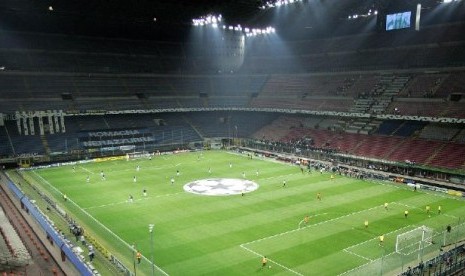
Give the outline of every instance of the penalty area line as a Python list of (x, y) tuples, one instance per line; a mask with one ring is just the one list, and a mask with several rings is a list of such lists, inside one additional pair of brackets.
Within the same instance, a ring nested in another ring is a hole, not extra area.
[(309, 228), (309, 227), (313, 227), (321, 225), (327, 223), (331, 222), (351, 216), (365, 212), (373, 210), (378, 208), (382, 208), (383, 206), (382, 205), (378, 205), (371, 208), (362, 210), (355, 212), (350, 213), (342, 216), (319, 222), (315, 224), (311, 224), (306, 227), (302, 228), (294, 229), (276, 234), (248, 242), (242, 244), (245, 245), (254, 243), (273, 238), (287, 234), (297, 231)]
[[(269, 262), (274, 264), (296, 275), (298, 275), (302, 276), (304, 275), (294, 270), (268, 258), (267, 259)], [(253, 254), (258, 256), (262, 257), (263, 255), (256, 252), (251, 249), (246, 247), (245, 245), (241, 244), (240, 247), (247, 251), (248, 251)]]
[[(417, 226), (413, 225), (410, 225), (403, 227), (392, 231), (384, 234), (386, 236), (394, 233), (400, 231), (402, 231), (409, 228), (414, 228)], [(354, 247), (360, 246), (371, 241), (378, 239), (378, 237), (375, 237), (370, 239), (357, 244), (351, 246), (344, 249), (345, 250), (349, 250)]]
[(354, 255), (361, 258), (371, 262), (375, 261), (374, 260), (361, 255), (351, 251), (347, 249), (343, 249), (343, 251), (349, 254)]
[(79, 166), (79, 168), (91, 174), (95, 174), (95, 173), (81, 166)]
[[(299, 222), (298, 227), (298, 228), (294, 230), (298, 230), (312, 225), (312, 224), (305, 223), (305, 219), (303, 219)], [(319, 213), (321, 214), (316, 214), (310, 217), (309, 218), (309, 219), (319, 216), (326, 215), (329, 213)], [(303, 227), (302, 224), (305, 224)]]
[[(377, 239), (377, 237), (376, 237), (351, 246), (344, 249), (342, 250), (345, 252), (359, 257), (369, 261), (373, 263), (374, 259), (369, 258), (351, 251), (352, 248), (360, 246), (369, 242), (373, 241)], [(402, 231), (406, 229), (416, 227), (413, 225), (409, 225), (392, 231), (387, 233), (385, 233), (385, 235), (389, 235), (397, 232)]]

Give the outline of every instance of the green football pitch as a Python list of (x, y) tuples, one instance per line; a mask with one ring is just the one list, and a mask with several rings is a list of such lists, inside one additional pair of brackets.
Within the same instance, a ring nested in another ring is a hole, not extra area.
[[(421, 254), (438, 251), (438, 245), (463, 238), (464, 232), (454, 234), (465, 213), (464, 200), (443, 194), (411, 190), (404, 185), (360, 180), (337, 175), (331, 180), (330, 174), (313, 171), (302, 173), (298, 166), (222, 151), (202, 152), (155, 156), (151, 159), (121, 160), (80, 164), (42, 169), (28, 171), (27, 175), (33, 179), (83, 226), (86, 231), (127, 266), (130, 270), (143, 275), (165, 275), (361, 275), (395, 274), (399, 267), (417, 261), (419, 252), (406, 256), (395, 252), (396, 236), (424, 225), (434, 230), (435, 242), (421, 244)], [(142, 262), (133, 266), (133, 246), (143, 254)], [(454, 225), (452, 233), (442, 233), (447, 225)], [(261, 263), (263, 255), (269, 259), (264, 269)], [(379, 244), (379, 235), (385, 235), (384, 245)], [(149, 224), (154, 224), (153, 233), (149, 232)], [(183, 186), (192, 183), (188, 192)], [(425, 210), (427, 205), (431, 207), (430, 215)], [(437, 213), (438, 206), (442, 206), (442, 214)], [(409, 210), (408, 218), (404, 217), (404, 210)], [(63, 193), (69, 199), (64, 202)], [(322, 200), (316, 199), (319, 192)], [(105, 179), (100, 176), (103, 171)]]

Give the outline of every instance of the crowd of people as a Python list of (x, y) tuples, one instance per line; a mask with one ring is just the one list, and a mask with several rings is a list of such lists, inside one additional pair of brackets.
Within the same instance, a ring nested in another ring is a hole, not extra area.
[[(406, 271), (401, 274), (402, 276), (426, 275), (428, 272), (428, 275), (432, 275), (431, 273), (439, 272), (444, 274), (440, 275), (449, 275), (448, 273), (449, 271), (454, 272), (454, 264), (463, 264), (465, 261), (465, 244), (454, 248), (445, 252), (443, 248), (441, 248), (441, 254), (438, 256), (425, 262), (425, 263), (421, 261), (417, 266), (413, 267), (409, 266)], [(459, 273), (453, 275), (463, 275)]]

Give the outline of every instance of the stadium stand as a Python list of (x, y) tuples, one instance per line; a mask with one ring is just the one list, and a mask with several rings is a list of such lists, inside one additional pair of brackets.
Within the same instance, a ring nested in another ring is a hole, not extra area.
[[(134, 146), (133, 151), (171, 150), (199, 144), (206, 138), (234, 140), (255, 139), (268, 144), (286, 144), (297, 154), (297, 149), (347, 156), (357, 159), (371, 158), (377, 162), (421, 167), (434, 171), (451, 170), (462, 177), (465, 169), (465, 130), (462, 122), (457, 123), (454, 119), (465, 119), (465, 46), (464, 22), (422, 26), (421, 30), (413, 32), (374, 32), (333, 37), (329, 34), (323, 38), (286, 41), (285, 46), (267, 39), (249, 41), (243, 65), (237, 70), (220, 70), (208, 59), (210, 52), (201, 43), (120, 39), (59, 34), (46, 34), (0, 30), (0, 68), (0, 112), (8, 117), (0, 126), (0, 157), (19, 159), (45, 155), (47, 161), (67, 159), (72, 160), (90, 157), (121, 154), (117, 144), (103, 145), (102, 137), (91, 138), (90, 132), (111, 133), (103, 141), (109, 143), (120, 138), (129, 140), (135, 137), (113, 137), (111, 132), (132, 130), (140, 132), (138, 138), (152, 138), (146, 142), (129, 142), (120, 146)], [(70, 116), (65, 116), (66, 131), (25, 136), (19, 132), (15, 111), (62, 110)], [(30, 259), (18, 238), (12, 237), (9, 225), (0, 208), (0, 266), (13, 259), (23, 266)], [(85, 142), (97, 142), (95, 146), (88, 146)]]
[(376, 133), (382, 135), (390, 135), (394, 133), (404, 122), (405, 121), (399, 120), (384, 120), (379, 126)]
[(253, 116), (254, 120), (250, 120), (251, 113), (244, 112), (246, 113), (236, 112), (221, 113), (211, 112), (197, 112), (193, 114), (190, 114), (189, 119), (195, 129), (197, 129), (201, 133), (203, 137), (219, 137), (228, 138), (247, 137), (251, 136), (253, 132), (267, 124), (276, 116), (272, 114), (266, 114), (254, 113)]
[(12, 225), (11, 225), (2, 208), (0, 207), (0, 260), (0, 267), (9, 268), (21, 267), (27, 265), (31, 259), (31, 257), (28, 251)]
[(413, 135), (414, 135), (414, 133), (420, 130), (426, 124), (425, 122), (413, 121), (405, 121), (394, 133), (394, 135), (398, 136), (409, 137)]
[[(421, 122), (387, 121), (381, 124), (378, 134), (369, 135), (357, 133), (346, 133), (334, 126), (348, 122), (323, 119), (316, 117), (299, 117), (282, 116), (253, 134), (253, 138), (268, 142), (278, 142), (294, 144), (298, 141), (310, 141), (310, 148), (331, 150), (336, 152), (384, 160), (404, 162), (406, 161), (453, 169), (461, 168), (465, 162), (462, 152), (465, 148), (465, 144), (446, 142), (454, 137), (458, 137), (456, 133), (460, 130), (450, 126), (446, 126), (450, 134), (440, 132), (442, 125), (434, 125), (423, 127), (427, 124)], [(433, 128), (436, 134), (442, 133), (441, 137), (447, 136), (447, 140), (426, 136)], [(453, 160), (446, 167), (448, 154)], [(417, 138), (412, 138), (420, 129), (421, 131)], [(458, 152), (452, 152), (455, 147)], [(390, 136), (395, 132), (396, 136)]]
[(465, 143), (465, 130), (463, 127), (460, 132), (453, 138), (454, 141), (460, 143)]
[(416, 98), (427, 98), (436, 96), (436, 90), (440, 87), (441, 83), (449, 76), (446, 74), (420, 74), (413, 77), (413, 79), (409, 82), (407, 86), (400, 95), (401, 96)]
[(454, 136), (461, 130), (460, 126), (449, 125), (439, 124), (429, 124), (424, 127), (421, 131), (419, 135), (419, 137), (425, 139), (438, 140), (447, 141), (451, 141)]
[(437, 149), (435, 153), (430, 157), (427, 164), (436, 167), (454, 169), (463, 169), (465, 164), (463, 158), (465, 155), (465, 148), (464, 144), (446, 143)]

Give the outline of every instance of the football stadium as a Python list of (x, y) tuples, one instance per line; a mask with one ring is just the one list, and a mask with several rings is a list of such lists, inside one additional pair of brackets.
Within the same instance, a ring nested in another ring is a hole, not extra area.
[(345, 0), (220, 0), (58, 1), (3, 0), (0, 9), (0, 275), (355, 275), (465, 275), (465, 4), (463, 0)]

